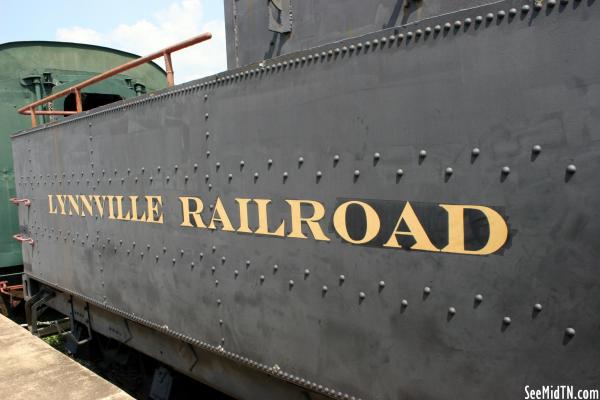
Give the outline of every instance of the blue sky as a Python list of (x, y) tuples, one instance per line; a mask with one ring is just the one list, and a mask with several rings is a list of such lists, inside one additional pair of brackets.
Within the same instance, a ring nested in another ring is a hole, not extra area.
[(31, 0), (25, 3), (15, 0), (0, 0), (0, 43), (25, 40), (54, 40), (96, 44), (144, 55), (205, 31), (213, 32), (213, 40), (174, 54), (173, 59), (176, 79), (178, 83), (212, 74), (226, 69), (223, 6), (222, 0), (121, 0), (85, 1), (63, 0), (56, 2), (44, 2), (37, 0)]

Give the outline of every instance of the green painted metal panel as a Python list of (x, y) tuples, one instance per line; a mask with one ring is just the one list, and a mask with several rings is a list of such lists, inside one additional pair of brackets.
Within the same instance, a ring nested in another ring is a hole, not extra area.
[[(26, 104), (36, 100), (38, 96), (45, 96), (138, 57), (136, 55), (112, 49), (97, 46), (69, 43), (35, 41), (0, 44), (0, 275), (3, 267), (21, 265), (21, 245), (11, 238), (19, 230), (16, 206), (9, 202), (9, 198), (15, 195), (12, 155), (10, 136), (17, 131), (30, 127), (30, 117), (17, 114), (16, 110)], [(144, 88), (146, 92), (164, 88), (166, 84), (165, 72), (154, 63), (149, 63), (84, 89), (83, 94), (106, 94), (117, 95), (124, 99), (136, 96), (136, 88)], [(67, 100), (63, 98), (54, 102), (53, 109), (65, 109)], [(39, 122), (49, 122), (48, 116), (43, 121)], [(38, 92), (36, 96), (36, 82)]]

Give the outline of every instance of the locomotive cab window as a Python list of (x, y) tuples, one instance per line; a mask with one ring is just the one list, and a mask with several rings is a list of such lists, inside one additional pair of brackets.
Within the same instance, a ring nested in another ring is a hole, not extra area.
[[(95, 108), (118, 101), (123, 100), (123, 97), (115, 94), (91, 93), (82, 93), (82, 105), (83, 111), (89, 110)], [(65, 98), (64, 105), (64, 111), (76, 111), (76, 106), (75, 95), (72, 93)]]

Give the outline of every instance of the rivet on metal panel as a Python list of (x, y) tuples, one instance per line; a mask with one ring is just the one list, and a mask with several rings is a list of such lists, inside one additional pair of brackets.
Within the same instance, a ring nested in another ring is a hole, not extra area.
[(278, 266), (276, 263), (273, 267), (273, 273), (276, 273), (277, 272), (279, 267)]
[(503, 324), (506, 325), (510, 325), (512, 321), (510, 317), (507, 316), (503, 318)]
[(475, 18), (475, 22), (478, 24), (479, 24), (483, 21), (483, 17), (482, 16), (478, 16)]
[(570, 337), (574, 337), (576, 333), (575, 329), (571, 327), (567, 327), (565, 331), (566, 335)]
[(486, 13), (486, 18), (488, 21), (492, 21), (494, 18), (494, 14), (492, 13), (488, 13), (487, 15)]
[(575, 173), (577, 169), (575, 165), (571, 164), (567, 166), (567, 173), (572, 174), (574, 174)]
[(431, 288), (428, 286), (426, 286), (423, 291), (423, 296), (424, 300), (427, 296), (429, 296), (431, 292)]
[(511, 17), (516, 15), (517, 13), (517, 9), (515, 8), (510, 8), (509, 10), (509, 14)]
[(497, 12), (497, 16), (499, 19), (503, 19), (506, 15), (506, 12), (503, 10), (501, 10)]
[(530, 6), (526, 4), (522, 6), (521, 10), (523, 13), (527, 13), (530, 9)]

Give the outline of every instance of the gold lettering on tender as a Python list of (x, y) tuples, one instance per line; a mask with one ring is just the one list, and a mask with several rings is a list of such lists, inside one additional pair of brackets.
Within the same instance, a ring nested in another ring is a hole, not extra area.
[[(302, 223), (306, 224), (316, 240), (327, 241), (331, 240), (327, 237), (326, 237), (319, 224), (319, 221), (325, 216), (325, 208), (320, 202), (309, 200), (284, 200), (290, 205), (291, 211), (291, 231), (288, 235), (288, 237), (305, 239), (307, 238), (302, 231)], [(312, 206), (313, 210), (312, 216), (308, 217), (302, 217), (301, 209), (302, 205)]]
[(57, 209), (55, 206), (53, 209), (53, 195), (49, 193), (48, 198), (49, 214), (57, 214)]
[[(508, 238), (508, 227), (503, 217), (496, 211), (488, 207), (472, 205), (458, 205), (440, 204), (439, 206), (445, 209), (448, 213), (448, 244), (441, 250), (444, 252), (477, 255), (488, 255), (500, 249), (506, 242)], [(489, 235), (487, 243), (481, 249), (475, 250), (466, 250), (464, 240), (465, 236), (464, 227), (464, 210), (469, 209), (480, 211), (484, 215), (488, 222), (489, 228)]]
[(108, 218), (111, 219), (116, 219), (114, 205), (113, 201), (115, 197), (116, 196), (110, 195), (107, 195), (103, 196), (103, 198), (108, 201)]
[[(333, 225), (338, 234), (345, 240), (354, 244), (362, 244), (367, 243), (376, 237), (380, 229), (380, 219), (376, 211), (369, 204), (359, 201), (347, 201), (339, 206), (335, 211), (333, 217)], [(347, 228), (347, 210), (350, 205), (356, 205), (362, 208), (365, 216), (366, 224), (365, 233), (361, 239), (353, 239), (349, 234)]]
[(76, 197), (72, 195), (66, 195), (69, 205), (69, 211), (68, 215), (73, 215), (74, 211), (76, 215), (80, 215), (79, 205), (77, 197)]
[(248, 204), (251, 199), (243, 198), (235, 198), (235, 200), (239, 205), (239, 211), (240, 225), (236, 232), (249, 233), (253, 233), (249, 226), (248, 209)]
[[(383, 246), (388, 247), (400, 248), (402, 247), (397, 240), (397, 235), (412, 236), (416, 242), (409, 248), (415, 250), (433, 251), (436, 252), (440, 250), (434, 246), (428, 236), (409, 202), (407, 202), (389, 239)], [(399, 231), (402, 221), (406, 224), (408, 231)]]
[(124, 196), (115, 196), (116, 203), (117, 207), (117, 215), (116, 219), (120, 220), (124, 220), (127, 221), (131, 219), (131, 213), (128, 211), (126, 215), (123, 215), (123, 200)]
[(285, 223), (284, 219), (280, 224), (273, 232), (269, 231), (268, 210), (268, 206), (271, 202), (271, 200), (265, 199), (254, 199), (253, 201), (257, 204), (258, 210), (258, 228), (254, 233), (264, 235), (278, 236), (283, 237), (285, 234)]
[(144, 211), (140, 217), (138, 214), (138, 206), (137, 202), (138, 200), (138, 196), (129, 196), (131, 205), (131, 216), (130, 220), (132, 221), (141, 222), (146, 222), (146, 212)]
[(209, 225), (208, 226), (209, 229), (216, 229), (215, 222), (220, 222), (222, 226), (222, 231), (235, 231), (227, 214), (221, 199), (217, 197), (214, 208), (213, 214)]
[(92, 197), (93, 196), (79, 195), (79, 199), (81, 204), (81, 216), (84, 217), (87, 215), (89, 216), (93, 216)]
[(162, 206), (162, 196), (145, 196), (147, 204), (147, 210), (148, 210), (146, 222), (151, 223), (155, 223), (162, 224), (164, 221), (164, 217), (162, 211), (158, 209)]
[(105, 196), (95, 195), (93, 195), (94, 202), (96, 206), (97, 212), (98, 210), (99, 217), (103, 217), (104, 215), (104, 210)]
[[(202, 219), (200, 214), (203, 210), (203, 203), (201, 199), (197, 197), (179, 197), (182, 207), (182, 221), (181, 226), (189, 227), (193, 227), (206, 228), (206, 226)], [(194, 210), (191, 210), (190, 203), (192, 200), (195, 204)]]
[(65, 208), (65, 206), (66, 196), (58, 194), (55, 196), (57, 197), (58, 203), (60, 210), (60, 214), (62, 215), (66, 215)]

